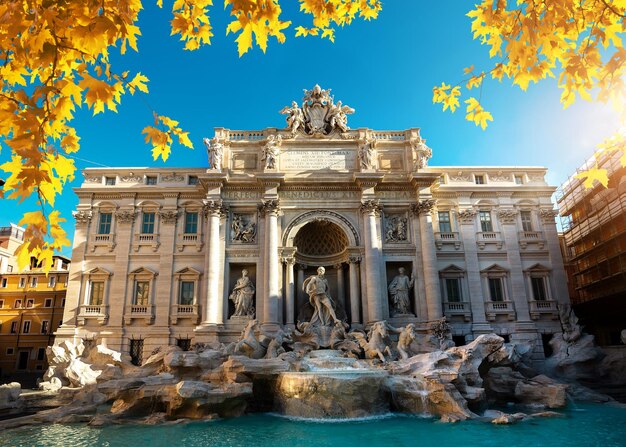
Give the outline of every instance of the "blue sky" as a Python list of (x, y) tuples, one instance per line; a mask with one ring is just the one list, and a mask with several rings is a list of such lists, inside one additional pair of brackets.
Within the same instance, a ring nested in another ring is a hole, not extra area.
[[(202, 138), (213, 135), (213, 128), (256, 129), (285, 126), (285, 117), (277, 112), (293, 100), (301, 102), (303, 88), (311, 89), (317, 82), (324, 88), (331, 88), (336, 99), (356, 109), (347, 122), (351, 128), (366, 127), (383, 130), (400, 130), (418, 126), (434, 153), (430, 165), (543, 165), (549, 169), (548, 182), (558, 186), (592, 154), (596, 144), (618, 128), (618, 120), (607, 106), (580, 101), (565, 111), (559, 103), (560, 92), (552, 79), (523, 92), (509, 83), (487, 82), (483, 89), (481, 101), (495, 118), (485, 132), (465, 119), (462, 109), (451, 115), (432, 103), (432, 87), (442, 83), (455, 84), (463, 79), (463, 68), (474, 64), (478, 70), (489, 67), (488, 48), (471, 39), (470, 20), (465, 15), (472, 6), (471, 2), (386, 1), (378, 19), (370, 22), (356, 21), (348, 27), (337, 30), (335, 43), (313, 37), (295, 38), (295, 25), (309, 25), (311, 19), (298, 13), (295, 3), (283, 0), (285, 19), (294, 21), (283, 46), (271, 40), (265, 55), (257, 47), (239, 59), (233, 35), (225, 36), (225, 28), (230, 19), (218, 1), (212, 9), (211, 19), (215, 34), (211, 45), (194, 52), (182, 51), (183, 44), (169, 34), (170, 13), (166, 8), (159, 10), (149, 0), (139, 19), (143, 35), (139, 41), (139, 52), (113, 58), (114, 71), (140, 71), (150, 78), (150, 95), (125, 96), (117, 114), (108, 112), (94, 117), (86, 108), (79, 109), (75, 124), (82, 140), (76, 163), (79, 168), (104, 166), (206, 166), (207, 160)], [(196, 150), (176, 146), (167, 163), (153, 161), (149, 148), (143, 141), (141, 130), (152, 121), (151, 108), (178, 121), (188, 131)], [(32, 210), (33, 205), (4, 200), (0, 205), (0, 226), (18, 221), (23, 212)], [(71, 214), (77, 202), (71, 187), (78, 186), (83, 178), (79, 176), (58, 201), (57, 207), (68, 220), (67, 230), (72, 236), (74, 223)], [(6, 146), (0, 155), (0, 164), (9, 158)]]

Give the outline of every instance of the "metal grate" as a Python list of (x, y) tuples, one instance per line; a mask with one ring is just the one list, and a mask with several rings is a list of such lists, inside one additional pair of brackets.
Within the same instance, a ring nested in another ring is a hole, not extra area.
[(143, 345), (144, 339), (130, 339), (130, 352), (131, 360), (132, 364), (139, 366), (142, 362)]

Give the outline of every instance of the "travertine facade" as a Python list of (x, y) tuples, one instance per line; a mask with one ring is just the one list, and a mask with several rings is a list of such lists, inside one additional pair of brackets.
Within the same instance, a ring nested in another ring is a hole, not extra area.
[[(384, 319), (399, 327), (411, 322), (422, 332), (444, 315), (450, 319), (457, 343), (490, 331), (536, 342), (538, 356), (542, 354), (541, 335), (559, 331), (556, 303), (569, 301), (550, 197), (555, 189), (544, 182), (545, 168), (517, 167), (429, 167), (430, 151), (417, 128), (401, 131), (349, 130), (346, 115), (354, 110), (333, 101), (328, 92), (317, 87), (307, 92), (303, 104), (284, 108), (289, 128), (240, 131), (217, 128), (213, 140), (206, 139), (210, 168), (178, 169), (127, 168), (84, 170), (84, 184), (76, 190), (79, 197), (72, 267), (64, 323), (58, 332), (59, 338), (79, 336), (104, 339), (111, 348), (129, 351), (137, 358), (164, 344), (234, 340), (250, 316), (234, 314), (238, 303), (253, 293), (252, 309), (264, 330), (272, 331), (283, 325), (290, 327), (312, 316), (308, 297), (302, 289), (303, 281), (323, 265), (339, 317), (356, 327)], [(254, 286), (244, 290), (242, 276), (244, 269)]]

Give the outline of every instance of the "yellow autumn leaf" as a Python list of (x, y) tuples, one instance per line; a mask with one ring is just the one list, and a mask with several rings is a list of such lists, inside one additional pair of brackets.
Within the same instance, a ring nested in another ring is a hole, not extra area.
[(607, 187), (609, 179), (607, 170), (605, 169), (594, 167), (574, 175), (574, 178), (584, 179), (583, 183), (586, 188), (591, 188), (594, 186), (594, 182), (597, 181), (605, 187)]

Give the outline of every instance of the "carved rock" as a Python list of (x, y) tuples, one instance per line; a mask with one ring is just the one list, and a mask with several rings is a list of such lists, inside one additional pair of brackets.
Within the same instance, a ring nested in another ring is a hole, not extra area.
[(524, 404), (529, 404), (542, 405), (551, 408), (562, 408), (566, 406), (567, 400), (567, 385), (558, 383), (544, 375), (540, 375), (530, 379), (518, 382), (515, 388), (515, 396), (517, 400)]

